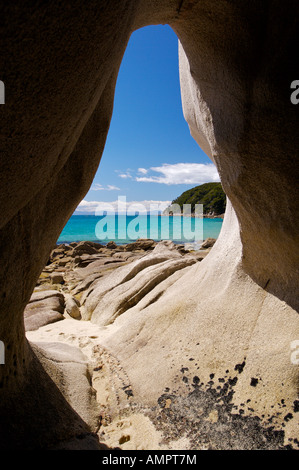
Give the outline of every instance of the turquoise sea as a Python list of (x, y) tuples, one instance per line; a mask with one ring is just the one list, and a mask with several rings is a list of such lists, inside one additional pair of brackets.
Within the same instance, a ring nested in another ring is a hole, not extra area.
[(220, 232), (223, 220), (220, 218), (211, 219), (207, 218), (195, 218), (179, 216), (143, 215), (114, 215), (99, 216), (89, 215), (72, 215), (63, 230), (58, 240), (58, 243), (66, 243), (84, 241), (93, 241), (105, 244), (111, 240), (118, 244), (124, 244), (132, 242), (140, 238), (150, 238), (157, 241), (162, 240), (171, 240), (177, 243), (184, 243), (188, 242), (201, 241), (209, 237), (213, 238), (217, 238)]

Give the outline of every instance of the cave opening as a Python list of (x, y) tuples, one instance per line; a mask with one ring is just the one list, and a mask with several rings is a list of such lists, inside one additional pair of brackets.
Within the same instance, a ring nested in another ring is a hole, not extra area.
[[(183, 232), (176, 220), (168, 222), (169, 228), (157, 218), (175, 199), (189, 191), (189, 199), (185, 202), (186, 196), (182, 199), (188, 212), (187, 203), (192, 202), (190, 211), (194, 212), (194, 188), (206, 184), (207, 200), (212, 199), (209, 207), (226, 206), (223, 202), (224, 196), (217, 170), (214, 164), (193, 138), (183, 114), (179, 72), (178, 37), (169, 25), (157, 25), (140, 28), (131, 35), (119, 71), (115, 91), (113, 113), (102, 158), (90, 189), (78, 206), (59, 236), (58, 243), (67, 243), (86, 240), (104, 242), (117, 241), (118, 243), (143, 238), (165, 239), (171, 237), (177, 242), (181, 239), (179, 232)], [(148, 214), (148, 221), (141, 217), (138, 227), (135, 219), (134, 236), (130, 238), (128, 232), (122, 238), (114, 227), (122, 224), (121, 218), (101, 222), (105, 230), (99, 229), (97, 222), (106, 209), (117, 214), (125, 208), (128, 214)], [(218, 238), (222, 225), (222, 217), (202, 221), (200, 238)], [(192, 220), (190, 230), (199, 231), (199, 225)], [(151, 224), (149, 214), (153, 215)]]
[[(290, 306), (299, 304), (295, 294), (298, 283), (298, 255), (296, 211), (296, 169), (289, 155), (293, 155), (297, 138), (295, 106), (290, 100), (290, 84), (294, 79), (295, 16), (292, 8), (277, 5), (272, 9), (261, 6), (261, 2), (214, 2), (179, 2), (158, 2), (131, 2), (106, 2), (101, 10), (93, 0), (74, 10), (69, 2), (54, 2), (23, 7), (8, 2), (3, 8), (7, 21), (3, 47), (8, 106), (2, 107), (5, 117), (1, 130), (5, 147), (1, 193), (2, 204), (0, 244), (2, 256), (1, 293), (1, 341), (6, 344), (5, 365), (1, 370), (1, 446), (12, 448), (23, 446), (43, 447), (86, 435), (88, 400), (72, 401), (81, 378), (85, 380), (87, 396), (91, 398), (89, 376), (79, 351), (74, 355), (74, 336), (60, 330), (54, 347), (50, 328), (63, 328), (67, 322), (55, 323), (52, 317), (41, 338), (44, 350), (35, 355), (34, 334), (26, 340), (22, 315), (41, 271), (63, 225), (90, 188), (109, 125), (118, 67), (129, 36), (140, 24), (167, 22), (175, 26), (191, 65), (184, 78), (199, 99), (188, 111), (195, 135), (200, 126), (211, 137), (223, 181), (242, 225), (241, 237), (235, 213), (231, 210), (226, 220), (233, 228), (211, 252), (208, 262), (177, 265), (183, 269), (173, 272), (172, 260), (166, 259), (167, 267), (152, 263), (150, 273), (158, 274), (165, 291), (150, 278), (141, 293), (149, 294), (148, 287), (156, 289), (139, 311), (127, 298), (138, 286), (132, 270), (122, 278), (122, 304), (118, 306), (119, 290), (105, 299), (93, 292), (95, 278), (92, 272), (85, 285), (87, 302), (102, 302), (96, 314), (101, 334), (109, 332), (104, 323), (115, 319), (115, 311), (124, 320), (124, 307), (135, 309), (131, 318), (106, 338), (114, 370), (121, 371), (120, 382), (126, 404), (127, 396), (141, 397), (140, 406), (155, 402), (169, 412), (173, 403), (171, 394), (180, 386), (207, 384), (213, 397), (215, 381), (226, 380), (234, 386), (234, 408), (250, 402), (253, 421), (280, 416), (278, 435), (296, 436), (294, 413), (297, 409), (296, 371), (290, 359), (298, 324), (298, 315)], [(60, 289), (48, 290), (52, 314), (67, 306), (70, 315), (78, 315), (76, 302), (83, 294), (76, 279), (70, 279), (75, 291), (72, 299), (64, 296), (64, 278)], [(94, 253), (90, 244), (87, 253), (77, 250), (74, 260), (84, 270)], [(217, 432), (219, 412), (203, 415), (202, 430), (210, 423)], [(106, 189), (110, 195), (117, 184), (108, 180), (96, 182), (101, 195)], [(154, 178), (148, 172), (151, 164), (138, 166), (139, 178)], [(198, 401), (195, 401), (195, 443), (199, 442)], [(67, 257), (58, 255), (57, 270), (62, 278)], [(64, 338), (71, 342), (59, 358), (57, 343)], [(55, 368), (73, 366), (77, 357), (78, 374)], [(94, 329), (92, 333), (83, 332), (84, 342), (98, 339)], [(128, 169), (118, 166), (124, 181), (129, 180)], [(202, 110), (212, 111), (205, 122), (200, 121)], [(111, 256), (107, 271), (121, 261)], [(176, 283), (168, 285), (167, 273), (175, 274)], [(143, 269), (149, 259), (136, 260)], [(259, 379), (255, 387), (249, 385), (252, 378)], [(101, 361), (93, 371), (101, 374)], [(214, 443), (223, 446), (215, 432)], [(261, 445), (254, 437), (251, 447)], [(132, 254), (123, 251), (123, 261)], [(87, 327), (83, 322), (76, 322), (76, 327)], [(282, 413), (280, 402), (289, 408)], [(144, 184), (161, 184), (155, 179)], [(180, 380), (182, 370), (189, 373)], [(158, 162), (154, 168), (166, 168)], [(118, 444), (127, 440), (120, 436)]]

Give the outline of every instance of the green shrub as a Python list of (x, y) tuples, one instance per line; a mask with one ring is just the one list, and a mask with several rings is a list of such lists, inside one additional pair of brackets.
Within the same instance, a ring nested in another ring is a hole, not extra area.
[(225, 212), (226, 202), (226, 196), (222, 188), (221, 183), (206, 183), (199, 186), (193, 188), (182, 193), (179, 197), (172, 201), (172, 204), (178, 204), (183, 211), (183, 204), (191, 204), (191, 211), (194, 212), (196, 204), (203, 204), (203, 213), (206, 214), (213, 213), (216, 215), (220, 215)]

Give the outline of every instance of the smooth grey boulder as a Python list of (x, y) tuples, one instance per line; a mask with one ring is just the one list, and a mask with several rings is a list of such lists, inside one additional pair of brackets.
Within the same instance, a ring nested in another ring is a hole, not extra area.
[(47, 290), (35, 291), (31, 296), (29, 303), (43, 301), (50, 298), (54, 298), (59, 299), (62, 304), (64, 301), (64, 294), (56, 290), (48, 289)]
[(91, 383), (91, 374), (90, 365), (87, 359), (79, 348), (67, 344), (51, 342), (36, 342), (32, 343), (36, 354), (44, 365), (46, 370), (51, 373), (51, 376), (59, 390), (66, 397), (69, 404), (84, 421), (89, 427), (91, 431), (95, 431), (98, 423), (98, 408), (95, 397), (95, 392), (92, 388)]
[(54, 290), (45, 290), (47, 291), (34, 292), (31, 297), (30, 301), (24, 311), (24, 322), (26, 331), (31, 331), (36, 330), (41, 327), (48, 324), (63, 320), (63, 316), (65, 305), (64, 295), (58, 291)]
[[(85, 311), (90, 317), (92, 322), (102, 326), (106, 326), (114, 322), (116, 318), (139, 303), (145, 297), (159, 284), (172, 275), (186, 267), (196, 263), (195, 257), (171, 256), (176, 252), (166, 249), (163, 251), (165, 258), (162, 258), (160, 253), (156, 257), (151, 255), (143, 257), (141, 261), (135, 262), (133, 268), (129, 274), (123, 275), (121, 281), (119, 278), (120, 273), (115, 271), (115, 277), (112, 273), (106, 280), (98, 280), (86, 302)], [(94, 311), (91, 307), (96, 304)], [(103, 289), (103, 285), (108, 287)], [(125, 274), (125, 269), (122, 273)]]
[[(144, 273), (147, 268), (157, 265), (161, 263), (176, 260), (180, 261), (178, 265), (182, 266), (181, 262), (186, 265), (187, 261), (182, 261), (183, 257), (177, 250), (173, 249), (173, 243), (164, 242), (160, 242), (150, 254), (137, 259), (107, 276), (93, 283), (91, 287), (86, 290), (81, 300), (82, 308), (81, 310), (83, 319), (90, 320), (93, 313), (98, 306), (100, 300), (107, 294), (113, 292), (113, 289), (121, 286), (125, 286), (127, 282), (133, 280), (133, 284), (135, 281), (135, 276), (140, 273)], [(192, 262), (195, 262), (194, 258), (192, 258)], [(144, 282), (146, 283), (146, 273)], [(113, 298), (111, 294), (111, 299)]]
[(216, 241), (216, 239), (212, 238), (207, 238), (202, 244), (200, 248), (203, 249), (211, 248), (215, 243)]
[(62, 275), (61, 273), (57, 271), (50, 274), (50, 279), (52, 284), (62, 284), (64, 281), (63, 273)]
[(53, 310), (48, 307), (44, 307), (46, 308), (41, 308), (37, 310), (31, 311), (25, 310), (24, 317), (25, 331), (31, 331), (37, 330), (41, 327), (53, 323), (63, 320), (63, 315), (56, 310)]
[(71, 296), (66, 296), (65, 305), (65, 313), (66, 313), (71, 317), (78, 320), (81, 319), (80, 306), (79, 300), (78, 302), (75, 297)]

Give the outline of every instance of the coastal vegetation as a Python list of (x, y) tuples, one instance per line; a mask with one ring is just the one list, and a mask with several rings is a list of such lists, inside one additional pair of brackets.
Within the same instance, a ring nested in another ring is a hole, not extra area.
[(203, 211), (204, 215), (211, 215), (215, 216), (224, 214), (226, 205), (226, 196), (223, 190), (221, 183), (216, 182), (206, 183), (195, 187), (184, 192), (178, 197), (172, 201), (172, 204), (178, 204), (182, 211), (184, 204), (191, 204), (191, 212), (194, 213), (196, 204), (203, 204)]

